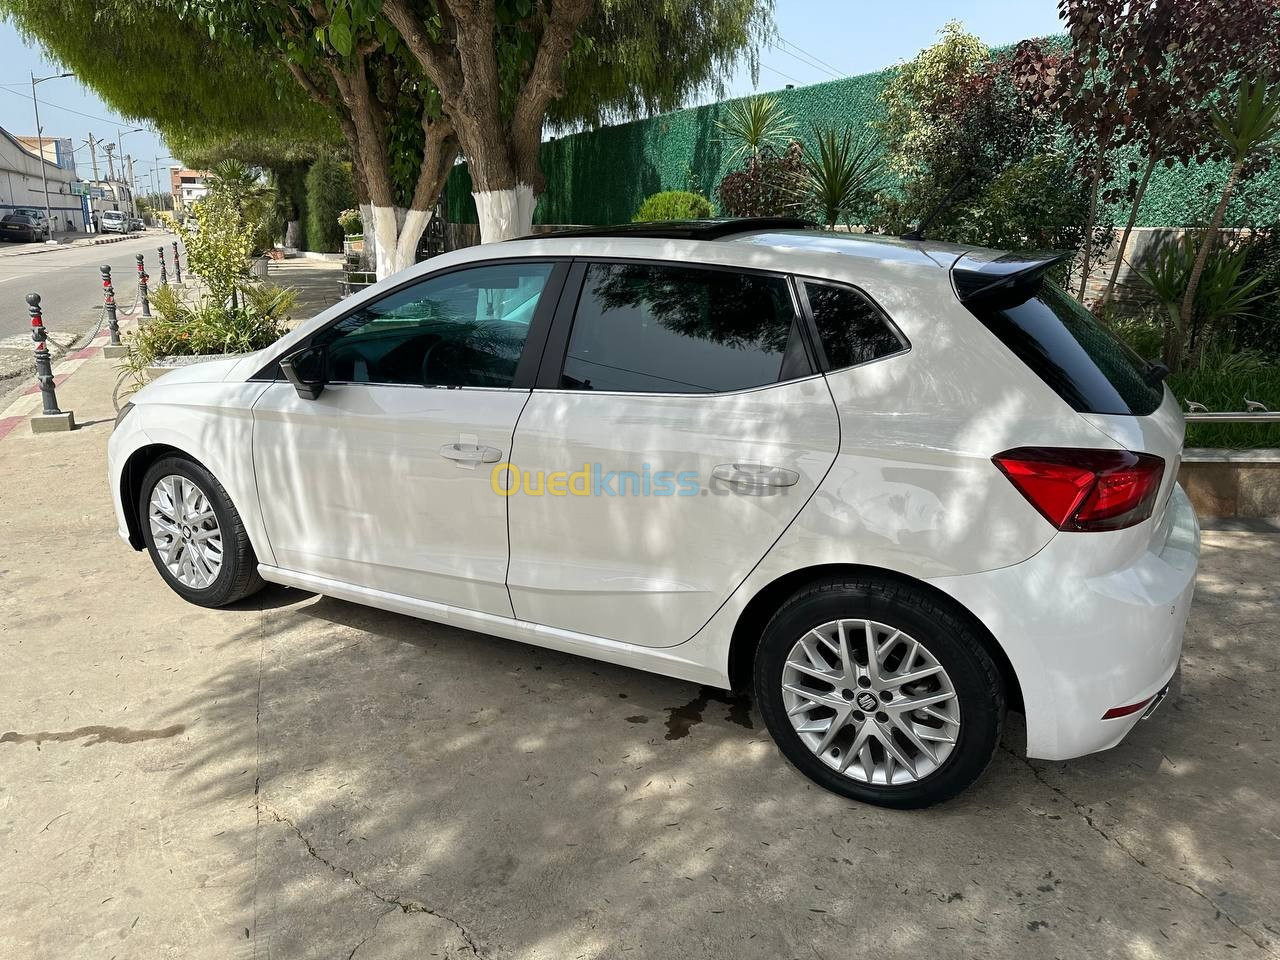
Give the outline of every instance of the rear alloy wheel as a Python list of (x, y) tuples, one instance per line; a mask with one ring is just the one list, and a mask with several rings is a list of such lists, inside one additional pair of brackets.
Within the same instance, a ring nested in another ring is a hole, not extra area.
[(842, 795), (880, 805), (904, 808), (926, 806), (954, 795), (978, 778), (994, 753), (1005, 712), (1005, 696), (999, 674), (971, 625), (923, 589), (888, 581), (856, 578), (822, 582), (803, 589), (781, 608), (766, 627), (756, 658), (755, 693), (767, 726), (786, 757), (815, 782)]
[(142, 482), (138, 506), (145, 542), (156, 568), (172, 589), (189, 602), (208, 607), (221, 607), (254, 593), (264, 585), (257, 572), (257, 561), (240, 517), (220, 483), (202, 465), (184, 457), (173, 456), (160, 459), (147, 470)]

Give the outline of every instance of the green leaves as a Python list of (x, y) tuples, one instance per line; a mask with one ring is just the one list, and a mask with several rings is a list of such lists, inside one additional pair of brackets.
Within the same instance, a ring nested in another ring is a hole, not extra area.
[(340, 6), (334, 12), (327, 30), (328, 40), (337, 52), (344, 57), (350, 56), (354, 48), (353, 30), (349, 12), (345, 6)]
[(1215, 106), (1210, 117), (1212, 125), (1234, 162), (1243, 163), (1256, 153), (1275, 149), (1280, 138), (1280, 85), (1269, 86), (1263, 77), (1240, 82), (1233, 104)]
[(847, 220), (869, 204), (880, 185), (881, 146), (874, 136), (867, 137), (855, 144), (853, 129), (846, 127), (838, 133), (835, 129), (814, 130), (814, 138), (817, 148), (817, 158), (806, 162), (805, 186), (810, 199), (822, 221), (829, 228), (833, 228), (838, 220)]
[(732, 101), (726, 106), (723, 118), (715, 121), (716, 127), (722, 132), (724, 142), (732, 147), (731, 158), (758, 157), (765, 147), (777, 147), (786, 143), (795, 125), (786, 112), (778, 97), (771, 95), (762, 95), (743, 100)]

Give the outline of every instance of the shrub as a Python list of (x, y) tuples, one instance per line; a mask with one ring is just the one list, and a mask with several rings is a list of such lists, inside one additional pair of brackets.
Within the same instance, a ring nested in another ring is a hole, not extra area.
[(643, 222), (702, 219), (710, 217), (712, 213), (711, 204), (706, 198), (697, 193), (685, 191), (663, 191), (649, 196), (643, 203), (633, 218), (633, 222)]
[(1236, 319), (1234, 345), (1240, 349), (1258, 349), (1274, 359), (1280, 359), (1280, 228), (1274, 228), (1254, 233), (1245, 244), (1244, 276), (1251, 278), (1260, 278), (1259, 289), (1263, 294), (1252, 317)]
[(741, 170), (732, 171), (723, 178), (717, 190), (720, 209), (725, 216), (738, 217), (794, 215), (803, 210), (806, 196), (805, 186), (807, 173), (800, 144), (793, 140), (781, 157), (767, 147), (756, 157), (749, 157)]
[(152, 317), (141, 321), (136, 331), (127, 334), (130, 353), (126, 368), (136, 377), (159, 358), (173, 356), (200, 356), (249, 352), (269, 346), (284, 333), (297, 298), (296, 290), (244, 282), (239, 288), (239, 307), (228, 307), (227, 302), (206, 294), (193, 301), (185, 300), (173, 285), (160, 287), (151, 295)]
[(247, 262), (253, 246), (253, 226), (244, 222), (231, 195), (221, 191), (213, 191), (192, 204), (191, 213), (199, 226), (194, 230), (185, 224), (178, 227), (186, 248), (188, 269), (199, 276), (208, 289), (210, 297), (217, 302), (224, 303), (232, 299), (239, 281), (246, 273)]
[(817, 157), (806, 163), (805, 187), (808, 201), (821, 223), (831, 230), (841, 218), (847, 223), (858, 214), (865, 213), (879, 185), (879, 161), (880, 145), (874, 136), (854, 144), (854, 130), (846, 126), (839, 134), (833, 129), (813, 131), (818, 149)]
[(322, 157), (314, 162), (306, 176), (306, 216), (305, 233), (307, 249), (318, 252), (340, 252), (342, 248), (343, 229), (337, 220), (342, 211), (355, 205), (355, 195), (350, 172), (347, 167), (332, 157)]
[(785, 143), (791, 135), (794, 125), (778, 98), (772, 95), (764, 95), (747, 99), (733, 101), (726, 105), (723, 119), (716, 120), (715, 124), (723, 135), (722, 140), (732, 147), (730, 159), (759, 157), (764, 148), (774, 149), (776, 143)]
[(361, 215), (358, 208), (350, 208), (342, 210), (338, 217), (338, 222), (345, 235), (350, 236), (355, 235), (359, 235), (363, 233), (363, 224)]

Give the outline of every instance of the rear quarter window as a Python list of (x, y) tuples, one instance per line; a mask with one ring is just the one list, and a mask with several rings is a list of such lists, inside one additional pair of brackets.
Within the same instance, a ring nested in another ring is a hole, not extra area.
[(1164, 392), (1162, 382), (1150, 375), (1149, 365), (1102, 325), (1081, 304), (1047, 279), (1033, 295), (1019, 303), (979, 302), (967, 305), (973, 314), (1051, 388), (1078, 412), (1092, 414), (1148, 416), (1160, 406)]

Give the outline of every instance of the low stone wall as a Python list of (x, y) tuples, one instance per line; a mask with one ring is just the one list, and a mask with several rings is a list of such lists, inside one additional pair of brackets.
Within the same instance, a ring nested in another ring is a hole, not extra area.
[(1200, 518), (1228, 518), (1280, 518), (1280, 449), (1247, 450), (1187, 449), (1184, 454), (1179, 474), (1179, 481), (1186, 491)]

